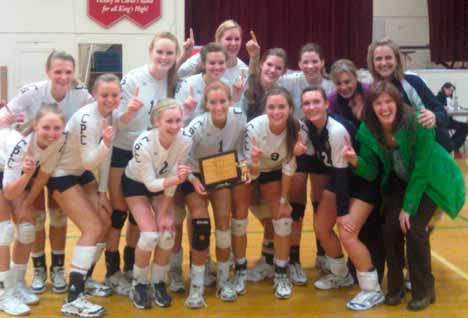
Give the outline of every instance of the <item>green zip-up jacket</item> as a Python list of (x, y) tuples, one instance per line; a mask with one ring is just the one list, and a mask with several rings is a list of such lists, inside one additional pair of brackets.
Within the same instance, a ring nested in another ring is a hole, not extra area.
[[(408, 173), (408, 182), (402, 209), (412, 215), (416, 214), (421, 200), (424, 193), (440, 208), (452, 218), (456, 217), (463, 206), (465, 201), (465, 187), (463, 174), (457, 164), (452, 158), (435, 140), (435, 130), (423, 128), (414, 117), (409, 123), (408, 127), (400, 128), (395, 135), (395, 141), (399, 148), (404, 167)], [(358, 129), (357, 138), (360, 145), (359, 151), (358, 164), (355, 170), (357, 174), (370, 181), (374, 180), (381, 174), (381, 186), (383, 191), (391, 191), (387, 185), (389, 177), (393, 169), (390, 152), (382, 146), (364, 123)]]

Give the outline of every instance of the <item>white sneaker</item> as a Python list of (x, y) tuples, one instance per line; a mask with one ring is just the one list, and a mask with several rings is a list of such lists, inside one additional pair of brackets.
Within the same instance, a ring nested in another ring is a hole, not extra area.
[(223, 301), (228, 302), (232, 302), (236, 300), (237, 298), (237, 294), (235, 289), (233, 285), (228, 281), (227, 281), (222, 284), (220, 284), (217, 288), (216, 296)]
[(185, 291), (185, 287), (182, 269), (181, 267), (171, 267), (168, 273), (169, 283), (168, 289), (172, 292), (177, 293), (181, 293)]
[(32, 280), (31, 289), (33, 293), (40, 294), (46, 291), (47, 285), (47, 271), (45, 271), (42, 267), (40, 268), (34, 268), (33, 276)]
[(68, 288), (67, 282), (65, 278), (65, 273), (64, 268), (60, 266), (61, 267), (53, 267), (50, 274), (52, 286), (52, 291), (55, 293), (60, 294), (65, 292), (69, 289)]
[(291, 297), (292, 291), (292, 285), (287, 274), (285, 273), (283, 274), (275, 274), (274, 282), (275, 296), (280, 299), (287, 299)]
[(322, 277), (318, 280), (314, 282), (314, 286), (318, 289), (325, 290), (335, 289), (340, 288), (352, 286), (354, 284), (354, 280), (352, 276), (348, 273), (347, 276), (343, 277), (338, 276), (331, 273)]
[(18, 282), (14, 292), (15, 292), (16, 297), (23, 303), (27, 305), (34, 305), (39, 303), (40, 300), (41, 299), (22, 283)]
[(90, 318), (99, 317), (103, 315), (105, 311), (104, 307), (93, 303), (89, 302), (83, 294), (82, 294), (72, 302), (67, 302), (62, 305), (61, 310), (62, 314), (69, 316), (77, 316), (86, 318)]
[(321, 276), (324, 276), (330, 273), (330, 270), (328, 264), (327, 259), (325, 255), (316, 255), (315, 263), (315, 267)]
[(0, 298), (0, 311), (2, 311), (9, 315), (16, 316), (26, 315), (30, 313), (30, 311), (31, 311), (29, 306), (21, 302), (16, 295), (14, 290), (7, 290)]
[(189, 295), (185, 301), (185, 304), (188, 308), (195, 309), (206, 307), (207, 307), (207, 305), (204, 299), (203, 295), (204, 291), (204, 287), (203, 286), (191, 285), (190, 288)]
[(132, 286), (131, 287), (131, 282), (127, 279), (126, 275), (120, 271), (119, 271), (108, 277), (106, 277), (104, 284), (112, 289), (114, 293), (115, 293), (122, 296), (129, 296), (130, 291)]
[(243, 269), (244, 270), (236, 270), (234, 280), (234, 287), (238, 295), (242, 295), (246, 294), (247, 290), (247, 284), (246, 284), (248, 273), (247, 275), (247, 270)]
[(85, 284), (85, 293), (89, 295), (100, 297), (107, 297), (111, 295), (112, 295), (112, 288), (104, 284), (97, 282), (90, 277), (86, 279)]
[(307, 276), (302, 267), (300, 263), (295, 263), (293, 264), (289, 264), (288, 269), (289, 267), (289, 276), (292, 283), (292, 284), (297, 285), (306, 285), (307, 283)]
[(346, 304), (347, 308), (354, 310), (359, 311), (367, 310), (384, 302), (385, 298), (384, 294), (381, 290), (377, 291), (366, 291), (362, 290), (362, 291), (358, 293), (355, 297)]
[(254, 267), (250, 270), (248, 270), (247, 277), (247, 281), (258, 282), (263, 280), (267, 278), (271, 278), (274, 277), (274, 268), (273, 266), (266, 263), (264, 257), (263, 257), (258, 261), (257, 261)]

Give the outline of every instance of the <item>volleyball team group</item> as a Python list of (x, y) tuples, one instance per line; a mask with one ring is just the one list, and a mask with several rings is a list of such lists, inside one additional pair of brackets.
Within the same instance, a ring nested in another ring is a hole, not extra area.
[[(429, 241), (433, 220), (443, 211), (454, 219), (465, 204), (464, 176), (450, 154), (451, 142), (446, 128), (449, 118), (444, 108), (419, 76), (404, 72), (398, 45), (388, 38), (370, 44), (367, 55), (369, 76), (364, 76), (349, 59), (336, 60), (326, 73), (324, 52), (318, 43), (306, 43), (299, 52), (298, 71), (287, 71), (287, 54), (281, 47), (262, 50), (252, 30), (245, 46), (249, 56), (249, 66), (238, 58), (244, 32), (236, 22), (228, 19), (217, 28), (214, 41), (193, 55), (194, 41), (193, 31), (181, 47), (173, 33), (158, 32), (149, 45), (148, 63), (125, 74), (122, 80), (110, 73), (99, 75), (90, 91), (76, 80), (75, 58), (63, 51), (52, 51), (46, 62), (47, 80), (26, 85), (0, 109), (0, 161), (2, 181), (0, 195), (0, 310), (10, 315), (26, 315), (50, 284), (53, 293), (67, 293), (60, 312), (81, 317), (100, 317), (106, 309), (88, 299), (88, 295), (104, 297), (113, 294), (128, 296), (137, 309), (174, 306), (170, 293), (186, 293), (185, 307), (205, 308), (204, 289), (213, 286), (220, 301), (233, 302), (248, 292), (249, 285), (272, 277), (274, 297), (285, 299), (293, 297), (293, 285), (307, 285), (308, 279), (300, 260), (301, 231), (308, 197), (312, 203), (316, 245), (315, 266), (319, 274), (312, 286), (322, 291), (359, 285), (359, 292), (345, 303), (350, 310), (367, 310), (383, 303), (392, 307), (401, 303), (409, 289), (408, 310), (423, 310), (436, 300)], [(236, 152), (241, 177), (237, 181), (208, 187), (201, 174), (200, 160), (231, 151)], [(264, 232), (260, 260), (247, 267), (247, 222), (249, 211), (261, 222)], [(68, 218), (80, 232), (65, 276), (65, 249)], [(189, 235), (190, 273), (183, 273), (182, 231)], [(94, 267), (104, 253), (106, 267), (105, 282), (93, 280)], [(46, 217), (48, 221), (51, 254), (49, 267), (44, 253)], [(31, 285), (26, 285), (25, 276), (30, 255), (35, 269)], [(122, 229), (126, 229), (122, 263), (119, 248)], [(215, 266), (211, 264), (210, 241), (216, 242)], [(386, 264), (386, 292), (381, 288)], [(312, 193), (306, 192), (310, 180)]]

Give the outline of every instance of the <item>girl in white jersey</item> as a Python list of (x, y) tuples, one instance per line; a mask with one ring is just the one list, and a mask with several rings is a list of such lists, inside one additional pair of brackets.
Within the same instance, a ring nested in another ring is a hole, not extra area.
[[(214, 41), (223, 47), (224, 47), (228, 55), (226, 63), (226, 71), (223, 77), (228, 85), (231, 86), (237, 81), (243, 72), (247, 72), (248, 67), (243, 61), (238, 58), (238, 55), (242, 45), (242, 28), (238, 23), (232, 20), (227, 20), (219, 25), (215, 33)], [(201, 54), (195, 54), (183, 63), (178, 70), (178, 75), (183, 78), (199, 73), (203, 64)]]
[(231, 214), (231, 202), (235, 191), (243, 185), (233, 186), (221, 185), (208, 192), (201, 180), (199, 160), (206, 157), (229, 151), (235, 151), (239, 160), (242, 160), (241, 146), (246, 120), (242, 110), (231, 106), (231, 97), (229, 87), (220, 81), (209, 84), (204, 91), (203, 106), (206, 112), (194, 118), (190, 124), (184, 128), (184, 135), (191, 137), (193, 144), (190, 155), (190, 166), (194, 174), (189, 177), (190, 182), (185, 182), (181, 187), (182, 192), (186, 195), (186, 201), (190, 211), (192, 230), (191, 246), (192, 250), (191, 286), (189, 295), (185, 303), (190, 308), (198, 308), (206, 306), (203, 298), (205, 263), (209, 254), (209, 239), (211, 227), (207, 203), (211, 202), (214, 211), (216, 244), (217, 268), (217, 296), (224, 301), (233, 301), (237, 298), (237, 294), (229, 279), (230, 264), (229, 259), (231, 248), (231, 230), (230, 226)]
[[(291, 195), (291, 201), (293, 209), (293, 232), (291, 244), (291, 278), (294, 284), (302, 285), (307, 282), (307, 278), (300, 264), (300, 244), (302, 228), (302, 220), (306, 206), (307, 180), (309, 174), (312, 185), (312, 204), (314, 209), (314, 213), (317, 212), (318, 202), (321, 194), (328, 181), (326, 168), (317, 163), (309, 164), (305, 163), (311, 159), (307, 153), (297, 159), (297, 172), (294, 177)], [(300, 72), (289, 73), (285, 75), (279, 80), (278, 84), (286, 88), (292, 95), (295, 105), (295, 117), (300, 120), (303, 116), (301, 105), (301, 99), (302, 91), (307, 87), (313, 85), (320, 86), (329, 94), (334, 88), (333, 82), (326, 78), (325, 73), (325, 57), (324, 52), (321, 46), (315, 43), (307, 43), (301, 49), (299, 54), (300, 58), (298, 64)], [(316, 240), (317, 247), (316, 268), (320, 269), (325, 261), (325, 254), (318, 240)]]
[[(173, 197), (177, 185), (185, 181), (190, 172), (190, 167), (181, 164), (187, 158), (191, 145), (191, 139), (182, 135), (182, 108), (178, 102), (172, 99), (165, 99), (158, 102), (152, 112), (151, 117), (154, 128), (141, 134), (135, 142), (133, 149), (133, 157), (129, 162), (122, 179), (122, 190), (130, 210), (136, 221), (141, 232), (135, 252), (135, 264), (133, 270), (133, 282), (130, 296), (135, 307), (142, 309), (151, 307), (152, 300), (160, 307), (170, 306), (172, 300), (166, 289), (164, 280), (169, 268), (169, 258), (174, 242), (174, 222)], [(151, 279), (153, 288), (149, 288), (149, 274), (151, 270)], [(153, 264), (150, 266), (151, 255), (154, 251)], [(150, 295), (150, 290), (155, 293)]]
[[(75, 78), (75, 59), (69, 54), (62, 51), (54, 51), (47, 57), (46, 66), (47, 80), (26, 85), (20, 89), (18, 94), (9, 102), (7, 107), (0, 110), (0, 122), (4, 122), (5, 118), (9, 124), (17, 117), (22, 115), (26, 121), (34, 118), (42, 104), (57, 104), (64, 114), (66, 122), (70, 119), (71, 115), (81, 107), (91, 102), (92, 98), (85, 86), (78, 84)], [(64, 276), (64, 256), (67, 219), (57, 206), (53, 200), (49, 200), (49, 236), (51, 247), (51, 260), (50, 275), (53, 292), (62, 293), (66, 291), (67, 285)], [(44, 253), (45, 245), (45, 210), (38, 214), (36, 222), (36, 238), (32, 253), (32, 257), (34, 268), (34, 274), (31, 287), (35, 293), (41, 293), (46, 290), (47, 272), (46, 258)]]
[[(0, 252), (0, 277), (3, 293), (0, 297), (0, 310), (12, 315), (21, 315), (30, 312), (29, 305), (39, 302), (39, 298), (25, 287), (25, 276), (29, 254), (34, 239), (35, 229), (34, 229), (36, 206), (41, 204), (40, 195), (49, 175), (53, 170), (59, 158), (65, 139), (63, 132), (65, 124), (63, 113), (54, 105), (46, 105), (40, 108), (33, 122), (25, 129), (23, 134), (8, 128), (1, 129), (2, 139), (0, 162), (2, 169), (2, 182), (0, 218)], [(9, 246), (14, 237), (13, 225), (10, 220), (10, 214), (16, 223), (17, 233), (11, 262), (12, 270), (8, 271), (10, 259)], [(40, 203), (35, 202), (38, 196)]]
[[(128, 208), (121, 190), (121, 179), (128, 162), (132, 156), (132, 147), (137, 137), (152, 125), (150, 117), (153, 110), (158, 101), (174, 94), (176, 71), (176, 59), (179, 54), (179, 46), (176, 37), (168, 32), (157, 32), (151, 42), (149, 48), (150, 64), (139, 67), (129, 72), (121, 81), (122, 95), (119, 107), (119, 126), (114, 139), (109, 180), (109, 190), (111, 202), (113, 208), (112, 217), (112, 227), (109, 233), (106, 252), (106, 284), (111, 285), (118, 294), (128, 295), (131, 286), (127, 275), (122, 275), (120, 269), (119, 238), (127, 216)], [(138, 240), (138, 230), (134, 218), (130, 215), (127, 231), (127, 244), (124, 249), (124, 272), (128, 273), (133, 269), (135, 248)]]
[(258, 180), (262, 196), (272, 213), (274, 232), (275, 294), (277, 298), (290, 298), (292, 291), (291, 285), (287, 274), (289, 247), (289, 237), (291, 233), (291, 208), (288, 200), (290, 183), (296, 168), (296, 162), (292, 152), (296, 143), (299, 126), (293, 115), (294, 108), (290, 94), (284, 88), (276, 87), (266, 93), (264, 100), (264, 106), (266, 114), (255, 118), (247, 124), (247, 128), (244, 147), (246, 159), (249, 163), (252, 178)]
[[(103, 74), (96, 79), (95, 86), (93, 90), (96, 102), (87, 105), (75, 113), (66, 125), (67, 140), (60, 161), (48, 183), (48, 187), (53, 197), (68, 217), (73, 221), (80, 231), (81, 235), (74, 249), (69, 279), (70, 286), (66, 300), (61, 310), (63, 314), (91, 317), (98, 317), (104, 313), (104, 307), (88, 302), (84, 296), (85, 278), (90, 276), (92, 269), (105, 248), (105, 235), (110, 227), (110, 220), (111, 208), (107, 196), (107, 181), (105, 177), (100, 180), (98, 199), (97, 184), (90, 170), (99, 169), (102, 176), (106, 176), (110, 165), (110, 155), (114, 130), (110, 125), (113, 111), (117, 108), (120, 100), (120, 87), (119, 80), (114, 74)], [(103, 295), (108, 295), (107, 290), (103, 289)], [(98, 208), (98, 200), (101, 206)]]

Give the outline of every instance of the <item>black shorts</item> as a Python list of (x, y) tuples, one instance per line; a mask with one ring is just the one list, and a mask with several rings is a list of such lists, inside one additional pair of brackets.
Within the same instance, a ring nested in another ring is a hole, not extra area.
[(130, 160), (131, 160), (133, 156), (132, 151), (124, 150), (120, 148), (114, 147), (112, 149), (111, 163), (111, 167), (118, 168), (125, 168)]
[(81, 176), (70, 175), (57, 177), (51, 177), (47, 184), (48, 189), (51, 194), (56, 190), (60, 192), (63, 192), (77, 184), (83, 186), (92, 182), (96, 180), (92, 172), (85, 170)]
[[(374, 205), (378, 204), (380, 200), (379, 184), (378, 181), (370, 182), (359, 176), (349, 171), (349, 192), (350, 198), (354, 198), (365, 202)], [(331, 192), (336, 193), (336, 180), (333, 176), (328, 183), (325, 189)]]
[(281, 181), (282, 177), (282, 171), (283, 170), (280, 169), (276, 170), (268, 172), (261, 172), (259, 176), (256, 180), (260, 184), (264, 184), (273, 182), (277, 181)]
[[(196, 192), (192, 183), (188, 180), (179, 185), (181, 191), (184, 196), (186, 196), (194, 192)], [(197, 173), (194, 173), (194, 174), (197, 178), (201, 180), (201, 174)]]
[(0, 189), (3, 189), (3, 181), (4, 173), (2, 170), (0, 173)]
[(124, 197), (140, 196), (144, 196), (149, 197), (158, 195), (163, 194), (163, 191), (156, 192), (152, 192), (148, 190), (146, 186), (142, 183), (133, 180), (127, 177), (124, 172), (122, 176), (121, 184)]
[(303, 155), (296, 157), (297, 168), (295, 172), (306, 173), (324, 174), (328, 175), (332, 173), (332, 168), (327, 166), (320, 160), (316, 157), (311, 155)]

